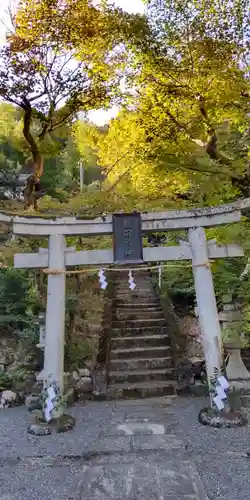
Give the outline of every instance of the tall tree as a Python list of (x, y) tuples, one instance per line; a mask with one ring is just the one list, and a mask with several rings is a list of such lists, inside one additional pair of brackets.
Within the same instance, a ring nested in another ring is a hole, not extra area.
[(43, 144), (46, 136), (62, 125), (72, 122), (79, 110), (85, 111), (107, 105), (111, 98), (111, 88), (117, 76), (112, 73), (112, 61), (106, 61), (114, 40), (107, 36), (107, 15), (103, 9), (96, 9), (85, 0), (70, 0), (63, 2), (56, 0), (49, 2), (45, 0), (21, 0), (16, 14), (13, 18), (13, 32), (8, 35), (7, 42), (1, 51), (0, 76), (0, 94), (5, 100), (18, 106), (23, 111), (23, 133), (29, 147), (31, 158), (29, 165), (32, 171), (25, 193), (26, 206), (36, 205), (35, 189), (38, 189), (40, 178), (43, 173)]
[(250, 172), (248, 155), (249, 149), (249, 88), (248, 59), (250, 23), (247, 8), (249, 3), (238, 1), (226, 5), (218, 0), (207, 1), (151, 0), (146, 2), (149, 26), (149, 30), (143, 44), (138, 44), (136, 38), (131, 41), (134, 52), (134, 56), (130, 82), (132, 91), (128, 103), (134, 114), (133, 121), (136, 126), (136, 133), (127, 138), (132, 115), (127, 115), (127, 130), (124, 129), (124, 119), (118, 121), (116, 126), (120, 131), (120, 141), (121, 145), (119, 165), (124, 164), (123, 154), (126, 148), (125, 141), (128, 147), (127, 159), (133, 150), (137, 153), (132, 163), (138, 163), (139, 158), (152, 167), (151, 171), (153, 176), (156, 170), (186, 172), (190, 183), (207, 184), (208, 177), (211, 183), (218, 182), (229, 187), (229, 198), (239, 192), (244, 196), (249, 195)]

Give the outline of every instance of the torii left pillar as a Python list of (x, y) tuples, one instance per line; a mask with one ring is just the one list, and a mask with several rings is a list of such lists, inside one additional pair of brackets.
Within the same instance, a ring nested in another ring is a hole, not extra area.
[(45, 380), (56, 382), (62, 395), (63, 394), (64, 384), (64, 349), (65, 315), (65, 248), (66, 250), (65, 237), (62, 235), (49, 235), (49, 246), (48, 250), (49, 254), (49, 269), (59, 272), (56, 274), (48, 274), (47, 293), (46, 328), (44, 356), (44, 374)]

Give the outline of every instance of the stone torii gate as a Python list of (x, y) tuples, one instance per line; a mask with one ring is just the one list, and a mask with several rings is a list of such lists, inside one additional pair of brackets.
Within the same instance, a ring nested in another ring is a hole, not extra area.
[[(141, 225), (142, 233), (176, 230), (188, 230), (188, 242), (175, 246), (143, 248), (143, 262), (157, 262), (191, 260), (192, 264), (200, 326), (203, 337), (204, 351), (207, 369), (208, 380), (213, 380), (215, 368), (220, 374), (222, 364), (221, 351), (221, 335), (210, 263), (210, 259), (244, 256), (242, 248), (236, 244), (218, 246), (213, 242), (207, 242), (204, 228), (225, 224), (235, 223), (241, 221), (241, 210), (250, 207), (250, 198), (230, 204), (216, 207), (187, 210), (170, 211), (141, 214)], [(113, 233), (112, 216), (90, 220), (82, 220), (74, 217), (58, 218), (51, 220), (39, 218), (17, 217), (10, 217), (0, 214), (0, 221), (13, 224), (13, 234), (38, 237), (44, 236), (49, 238), (48, 249), (39, 249), (38, 253), (16, 254), (14, 260), (14, 267), (19, 268), (47, 268), (48, 276), (45, 343), (44, 358), (44, 371), (45, 377), (49, 375), (58, 385), (63, 394), (64, 354), (65, 291), (65, 268), (71, 266), (101, 266), (114, 264), (114, 249), (100, 250), (77, 251), (73, 248), (67, 248), (65, 242), (65, 236), (82, 235), (86, 236), (103, 235), (109, 235)]]

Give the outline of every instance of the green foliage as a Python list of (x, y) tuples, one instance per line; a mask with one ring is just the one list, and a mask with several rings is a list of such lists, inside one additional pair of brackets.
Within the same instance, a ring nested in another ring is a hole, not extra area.
[[(69, 276), (67, 279), (66, 300), (65, 338), (65, 364), (66, 370), (72, 370), (83, 367), (86, 360), (91, 361), (95, 359), (97, 354), (99, 341), (99, 336), (102, 329), (102, 321), (104, 309), (104, 295), (100, 288), (97, 273), (91, 274), (87, 273)], [(77, 243), (73, 241), (69, 244)]]
[(242, 328), (241, 322), (238, 323), (234, 322), (234, 323), (228, 325), (222, 328), (222, 340), (224, 344), (224, 345), (229, 344), (231, 344), (241, 348), (245, 348), (248, 344), (249, 343), (249, 339), (242, 338), (241, 336), (242, 330), (241, 326)]
[[(86, 141), (88, 126), (86, 122), (78, 121), (71, 127), (70, 125), (58, 130), (49, 136), (44, 142), (42, 150), (44, 155), (44, 171), (41, 182), (41, 187), (45, 192), (47, 197), (44, 201), (48, 203), (52, 206), (51, 201), (54, 200), (58, 202), (61, 209), (61, 203), (68, 203), (75, 194), (79, 192), (79, 162), (82, 157), (85, 170), (85, 176), (84, 183), (89, 184), (94, 181), (101, 178), (101, 170), (97, 163), (94, 152), (91, 148), (90, 141)], [(15, 181), (25, 164), (29, 156), (29, 150), (23, 138), (22, 125), (22, 115), (14, 105), (2, 103), (0, 105), (0, 191), (4, 192), (10, 180), (14, 186)], [(75, 129), (82, 131), (76, 134)], [(88, 146), (86, 142), (90, 142)]]
[(222, 339), (224, 344), (228, 343), (229, 344), (235, 344), (242, 348), (249, 347), (250, 343), (250, 304), (246, 304), (242, 311), (242, 321), (233, 322), (226, 326), (222, 330)]
[(34, 314), (36, 314), (38, 310), (39, 304), (36, 287), (32, 281), (32, 276), (30, 272), (15, 269), (13, 268), (0, 269), (0, 321), (2, 317), (2, 325), (14, 324), (22, 329), (24, 333), (24, 336), (26, 331), (28, 336), (33, 331), (35, 319)]
[[(97, 139), (99, 136), (99, 134), (103, 134), (101, 130), (85, 121), (79, 120), (75, 125), (73, 129), (73, 135), (74, 145), (76, 149), (78, 155), (78, 159), (81, 160), (84, 168), (84, 184), (88, 185), (97, 180), (102, 180), (102, 171), (101, 166), (98, 165), (97, 150)], [(77, 176), (79, 180), (79, 167), (77, 163)]]
[(221, 307), (222, 303), (223, 296), (229, 293), (234, 294), (238, 286), (239, 280), (240, 275), (244, 268), (244, 260), (239, 258), (230, 259), (228, 258), (223, 260), (216, 260), (212, 265), (213, 277), (218, 306)]
[(7, 390), (11, 389), (12, 387), (12, 380), (10, 376), (5, 373), (1, 373), (3, 374), (0, 374), (0, 391)]
[(24, 164), (25, 158), (25, 153), (22, 147), (22, 132), (20, 126), (21, 116), (16, 107), (12, 106), (11, 104), (1, 103), (0, 106), (0, 172), (6, 171), (6, 173), (17, 172), (18, 166)]
[[(211, 267), (218, 308), (221, 309), (223, 302), (223, 296), (229, 293), (241, 300), (244, 305), (250, 302), (249, 287), (249, 279), (248, 275), (242, 280), (239, 279), (245, 267), (245, 258), (226, 258), (224, 259), (217, 259), (213, 262)], [(162, 269), (162, 282), (161, 295), (170, 295), (178, 308), (184, 311), (193, 310), (196, 302), (195, 293), (194, 281), (191, 263), (185, 261), (182, 263), (170, 262)], [(248, 232), (244, 224), (234, 224), (223, 227), (213, 228), (206, 231), (208, 240), (216, 238), (217, 245), (239, 241), (244, 247), (248, 240)], [(174, 232), (168, 233), (168, 238), (167, 245), (174, 245), (178, 244), (179, 240), (184, 238), (183, 232)], [(248, 255), (247, 247), (246, 254)]]
[(250, 26), (246, 2), (236, 2), (237, 6), (221, 8), (221, 2), (205, 2), (170, 0), (153, 0), (147, 2), (148, 26), (144, 28), (143, 40), (134, 34), (131, 40), (131, 61), (123, 109), (116, 119), (112, 121), (105, 136), (100, 135), (98, 157), (108, 177), (107, 186), (115, 184), (117, 190), (136, 200), (145, 199), (144, 207), (164, 208), (171, 203), (178, 206), (209, 205), (231, 200), (240, 195), (249, 196), (249, 133), (249, 119), (248, 106), (249, 88), (247, 54), (248, 49), (244, 41)]
[(92, 349), (89, 341), (84, 339), (80, 342), (70, 342), (66, 343), (65, 348), (65, 364), (68, 369), (72, 370), (83, 367), (85, 362), (91, 358), (93, 354), (93, 350)]
[[(114, 100), (121, 78), (118, 68), (118, 60), (124, 64), (123, 50), (119, 50), (122, 41), (119, 34), (121, 13), (108, 8), (105, 1), (101, 8), (97, 8), (85, 0), (68, 0), (62, 3), (60, 0), (51, 2), (27, 0), (19, 2), (16, 12), (11, 16), (12, 28), (0, 50), (0, 97), (20, 109), (23, 123), (22, 129), (25, 153), (30, 156), (29, 163), (33, 177), (29, 179), (29, 186), (24, 192), (25, 207), (37, 207), (37, 199), (38, 193), (34, 194), (36, 184), (43, 174), (44, 156), (55, 157), (55, 130), (63, 129), (75, 121), (80, 110), (85, 114), (94, 108), (106, 107)], [(10, 151), (9, 144), (2, 141), (3, 154)], [(129, 25), (127, 17), (124, 15), (124, 34)], [(47, 192), (51, 197), (55, 196), (53, 189), (49, 190), (47, 181)], [(63, 201), (62, 193), (57, 191), (59, 200)], [(58, 178), (53, 181), (57, 188)]]
[[(98, 10), (90, 6), (86, 0), (59, 2), (30, 1), (20, 2), (15, 35), (6, 43), (12, 51), (8, 56), (25, 57), (24, 67), (6, 66), (8, 72), (18, 69), (17, 80), (11, 80), (11, 89), (20, 98), (20, 91), (40, 88), (43, 83), (40, 77), (47, 74), (48, 66), (37, 66), (37, 61), (43, 61), (44, 44), (53, 48), (58, 41), (63, 53), (67, 52), (70, 46), (83, 71), (81, 81), (72, 79), (70, 71), (64, 104), (55, 109), (53, 127), (62, 119), (63, 126), (48, 133), (41, 147), (45, 165), (42, 183), (47, 195), (40, 203), (41, 211), (62, 215), (79, 214), (84, 217), (119, 211), (152, 210), (216, 205), (250, 195), (249, 143), (249, 85), (246, 41), (250, 23), (246, 13), (247, 2), (229, 2), (185, 0), (146, 0), (148, 18), (129, 16), (103, 2), (103, 9)], [(0, 318), (22, 318), (23, 336), (36, 336), (35, 331), (25, 328), (36, 308), (36, 293), (29, 274), (10, 270), (10, 275), (0, 281)], [(22, 137), (22, 112), (12, 105), (0, 104), (0, 169), (17, 172), (17, 164), (24, 164), (30, 152)], [(79, 286), (68, 278), (67, 312), (66, 319), (67, 333), (86, 331), (93, 321), (99, 324), (103, 303), (100, 294), (93, 292), (93, 283), (97, 281), (96, 276), (84, 284), (86, 291), (77, 294)], [(250, 276), (238, 281), (245, 265), (244, 258), (216, 260), (212, 265), (215, 290), (219, 307), (226, 292), (233, 292), (246, 305), (250, 303)], [(190, 266), (182, 268), (170, 267), (163, 270), (162, 294), (168, 294), (184, 308), (186, 303), (190, 309), (195, 306), (195, 294), (192, 270)], [(239, 223), (207, 230), (207, 239), (216, 239), (217, 244), (237, 242), (243, 246), (247, 258), (250, 254), (250, 237), (249, 214)], [(87, 122), (85, 113), (91, 108), (106, 107), (113, 102), (121, 106), (118, 116), (105, 127), (99, 128)], [(46, 94), (34, 102), (32, 132), (37, 134), (51, 103)], [(110, 238), (72, 238), (66, 242), (80, 249), (109, 248), (113, 245)], [(92, 348), (86, 338), (78, 345), (73, 337), (66, 347), (69, 363), (75, 356), (79, 364)], [(89, 78), (91, 84), (83, 89), (84, 102), (72, 101), (72, 87), (77, 91)], [(79, 163), (81, 159), (85, 169), (84, 193), (79, 193)], [(167, 245), (176, 244), (184, 235), (170, 232)], [(82, 109), (84, 113), (79, 116), (68, 112)], [(28, 240), (24, 238), (17, 243), (24, 248)], [(35, 52), (36, 57), (32, 64), (27, 57)], [(29, 243), (29, 249), (35, 249), (39, 242)], [(96, 180), (101, 181), (93, 187), (87, 187)], [(31, 68), (29, 80), (23, 78)], [(58, 80), (54, 89), (58, 94)], [(7, 89), (4, 80), (5, 98)], [(32, 19), (32, 30), (28, 29)]]
[(243, 311), (243, 316), (241, 328), (242, 328), (242, 333), (248, 340), (248, 344), (250, 341), (250, 304), (246, 305)]
[[(85, 111), (94, 104), (104, 102), (107, 96), (106, 78), (102, 78), (93, 71), (93, 65), (99, 49), (94, 50), (93, 39), (93, 33), (85, 25), (85, 32), (80, 47), (74, 48), (74, 34), (72, 30), (72, 2), (68, 1), (63, 5), (59, 1), (56, 9), (55, 2), (51, 6), (46, 2), (40, 2), (36, 4), (32, 1), (20, 2), (16, 13), (13, 17), (13, 31), (8, 37), (5, 45), (1, 50), (1, 95), (5, 100), (16, 104), (26, 113), (28, 102), (32, 109), (32, 120), (33, 132), (39, 139), (44, 139), (48, 133), (70, 121), (80, 109)], [(74, 16), (81, 5), (82, 11), (82, 22), (88, 23), (94, 12), (101, 22), (105, 22), (105, 17), (99, 10), (89, 7), (87, 2), (74, 3)], [(107, 51), (109, 41), (106, 36), (107, 43), (102, 45), (104, 56)], [(100, 27), (99, 22), (95, 29), (96, 36)], [(32, 150), (32, 145), (26, 135), (27, 141)], [(69, 29), (72, 39), (68, 41)], [(35, 132), (36, 124), (38, 129), (37, 134)]]
[(174, 262), (170, 263), (173, 267), (168, 267), (164, 268), (163, 273), (163, 291), (165, 287), (168, 293), (173, 297), (188, 298), (189, 297), (194, 299), (195, 292), (193, 280), (192, 270), (190, 266), (185, 267), (185, 263), (183, 267), (177, 267)]
[(29, 324), (24, 327), (22, 327), (21, 331), (18, 332), (18, 336), (23, 346), (28, 350), (34, 349), (39, 340), (39, 322), (37, 316), (33, 316), (30, 320)]
[(24, 367), (21, 366), (14, 371), (12, 371), (10, 376), (12, 383), (23, 382), (31, 375), (33, 374)]

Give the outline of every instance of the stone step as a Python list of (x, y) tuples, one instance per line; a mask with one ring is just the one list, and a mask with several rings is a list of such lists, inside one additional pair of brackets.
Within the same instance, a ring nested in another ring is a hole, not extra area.
[(143, 320), (147, 321), (149, 319), (153, 320), (154, 319), (158, 320), (159, 319), (163, 319), (165, 322), (164, 312), (160, 309), (161, 310), (150, 309), (152, 310), (143, 309), (141, 310), (136, 310), (131, 312), (130, 310), (126, 311), (122, 310), (115, 310), (117, 311), (113, 313), (113, 318), (119, 320), (130, 321), (139, 320)]
[(157, 303), (160, 304), (160, 302), (157, 298), (157, 302), (155, 299), (155, 296), (151, 296), (146, 294), (139, 296), (140, 295), (133, 296), (129, 292), (126, 296), (125, 294), (118, 296), (117, 294), (116, 299), (114, 302), (114, 306), (116, 304), (132, 304), (145, 303), (145, 302), (153, 304), (153, 305)]
[(147, 335), (151, 336), (159, 334), (167, 334), (167, 327), (165, 326), (158, 326), (153, 325), (149, 326), (136, 328), (112, 328), (111, 333), (111, 338), (114, 337), (122, 337), (147, 336)]
[(146, 305), (142, 305), (138, 304), (137, 305), (136, 307), (129, 307), (129, 304), (127, 304), (127, 307), (117, 307), (113, 308), (113, 312), (116, 313), (114, 312), (121, 314), (135, 314), (143, 312), (150, 314), (155, 312), (159, 313), (159, 312), (163, 313), (162, 307), (160, 305), (148, 307), (146, 303)]
[(157, 298), (157, 297), (153, 290), (148, 291), (137, 289), (131, 290), (128, 288), (124, 288), (124, 290), (120, 290), (115, 292), (115, 295), (117, 299), (125, 297), (125, 298), (130, 297), (135, 299), (138, 298), (144, 298), (142, 297), (154, 299)]
[(165, 318), (146, 318), (148, 319), (143, 319), (123, 320), (122, 319), (118, 320), (113, 320), (112, 323), (112, 327), (115, 328), (120, 328), (124, 329), (129, 328), (140, 328), (154, 326), (165, 326), (166, 324)]
[[(137, 274), (133, 273), (132, 274), (133, 276), (136, 281), (141, 284), (148, 283), (152, 283), (152, 278), (151, 280), (150, 276), (141, 276)], [(114, 284), (117, 286), (119, 286), (121, 284), (127, 283), (129, 278), (129, 274), (127, 271), (127, 274), (121, 277), (114, 280)]]
[[(152, 283), (145, 283), (141, 284), (134, 280), (134, 282), (136, 286), (133, 291), (140, 291), (144, 290), (151, 291), (151, 292), (154, 291), (154, 288)], [(127, 282), (116, 286), (115, 288), (115, 292), (117, 292), (121, 290), (123, 291), (123, 290), (127, 291), (128, 290), (132, 291), (129, 287), (130, 285), (130, 284), (127, 280)]]
[(133, 292), (129, 290), (126, 292), (127, 291), (116, 293), (116, 300), (128, 302), (128, 301), (133, 302), (140, 301), (141, 303), (147, 301), (154, 301), (155, 297), (154, 293), (150, 292), (142, 291), (144, 292)]
[(171, 346), (152, 346), (154, 347), (148, 346), (150, 347), (136, 347), (125, 349), (112, 349), (110, 353), (110, 360), (119, 360), (117, 359), (126, 360), (136, 358), (136, 359), (143, 358), (148, 358), (167, 357), (167, 358), (171, 357)]
[(156, 381), (165, 380), (173, 380), (173, 368), (156, 368), (149, 370), (127, 371), (109, 371), (109, 384), (120, 383), (118, 384), (127, 383), (134, 383), (144, 381), (149, 381), (158, 380)]
[(138, 283), (135, 282), (136, 287), (132, 291), (129, 287), (129, 283), (124, 284), (124, 286), (120, 286), (116, 287), (116, 293), (127, 292), (127, 290), (135, 292), (150, 292), (152, 293), (154, 291), (153, 286), (139, 286)]
[[(132, 273), (132, 277), (133, 277), (135, 283), (139, 285), (137, 286), (152, 286), (153, 284), (153, 283), (152, 279), (149, 278), (143, 279), (139, 277)], [(126, 285), (129, 281), (129, 274), (128, 274), (124, 277), (125, 278), (114, 282), (116, 288), (117, 287)]]
[(126, 310), (127, 309), (131, 309), (151, 308), (155, 308), (159, 309), (162, 307), (159, 298), (154, 300), (143, 301), (139, 300), (135, 301), (136, 300), (131, 301), (115, 300), (114, 302), (114, 306), (118, 309)]
[[(141, 283), (152, 283), (152, 279), (150, 276), (142, 275), (135, 273), (131, 272), (135, 279)], [(119, 277), (114, 279), (114, 283), (117, 285), (119, 285), (121, 283), (126, 283), (128, 280), (128, 270), (123, 276), (119, 275)]]
[(111, 348), (117, 348), (115, 349), (123, 348), (123, 349), (135, 347), (140, 347), (161, 346), (170, 345), (170, 340), (167, 334), (163, 335), (159, 334), (159, 335), (150, 336), (128, 337), (117, 337), (111, 339)]
[(129, 384), (126, 383), (122, 384), (118, 384), (108, 387), (106, 398), (108, 400), (136, 399), (148, 398), (153, 397), (160, 397), (170, 395), (174, 395), (176, 391), (176, 382), (173, 380), (169, 381), (139, 382), (141, 383)]
[[(136, 285), (136, 287), (137, 289), (148, 288), (152, 289), (153, 287), (153, 285), (151, 281), (138, 281), (135, 276), (134, 278), (134, 282)], [(130, 285), (128, 280), (125, 281), (121, 282), (115, 285), (115, 288), (116, 290), (120, 289), (125, 288)]]
[(160, 302), (144, 302), (144, 297), (141, 301), (140, 299), (136, 301), (135, 300), (117, 301), (113, 302), (113, 308), (116, 309), (120, 309), (123, 313), (123, 311), (132, 310), (142, 310), (140, 309), (147, 310), (162, 310), (162, 306)]
[[(132, 272), (132, 275), (135, 280), (141, 284), (146, 283), (152, 283), (152, 278), (149, 276), (141, 276), (136, 273)], [(114, 278), (114, 282), (117, 286), (128, 281), (129, 277), (129, 272), (128, 272), (123, 276), (119, 276), (118, 278)]]
[[(146, 357), (142, 358), (114, 359), (110, 361), (110, 368), (111, 372), (114, 371), (128, 371), (139, 370), (137, 371), (145, 370), (160, 369), (169, 368), (173, 368), (172, 356), (168, 356), (170, 357), (166, 357), (148, 358)], [(144, 357), (146, 354), (144, 351)]]

